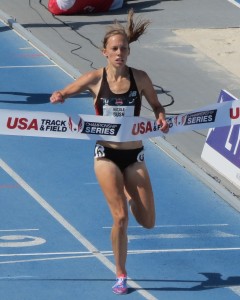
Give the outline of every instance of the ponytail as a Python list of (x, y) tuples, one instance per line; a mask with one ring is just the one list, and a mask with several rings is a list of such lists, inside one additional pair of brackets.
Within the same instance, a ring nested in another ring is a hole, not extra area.
[(120, 21), (115, 20), (113, 25), (108, 26), (106, 33), (103, 40), (103, 48), (106, 48), (107, 43), (109, 38), (112, 36), (119, 34), (125, 36), (128, 41), (129, 44), (139, 39), (139, 37), (145, 33), (148, 26), (149, 26), (150, 22), (149, 20), (143, 20), (137, 17), (135, 21), (134, 18), (134, 13), (133, 9), (130, 9), (127, 16), (127, 23), (125, 27), (119, 22)]

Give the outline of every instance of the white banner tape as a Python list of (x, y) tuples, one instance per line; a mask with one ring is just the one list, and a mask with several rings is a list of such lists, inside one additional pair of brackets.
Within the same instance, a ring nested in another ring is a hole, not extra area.
[[(138, 117), (111, 117), (88, 115), (75, 115), (70, 116), (63, 113), (59, 113), (13, 110), (0, 109), (0, 135), (13, 135), (56, 138), (85, 139), (90, 140), (102, 140), (119, 142), (134, 141), (163, 135), (158, 126), (155, 120)], [(194, 130), (199, 130), (209, 128), (213, 128), (240, 124), (240, 102), (236, 100), (215, 104), (183, 114), (167, 118), (170, 127), (169, 134)]]

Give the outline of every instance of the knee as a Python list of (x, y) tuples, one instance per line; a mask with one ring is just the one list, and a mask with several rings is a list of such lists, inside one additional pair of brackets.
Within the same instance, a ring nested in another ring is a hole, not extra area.
[(114, 219), (114, 226), (120, 229), (126, 229), (128, 225), (128, 215), (126, 213), (122, 213), (122, 214), (119, 213), (115, 215), (113, 219)]
[(148, 218), (150, 219), (146, 219), (142, 222), (141, 223), (142, 226), (146, 229), (153, 229), (155, 226), (155, 218)]
[(155, 227), (155, 223), (153, 222), (147, 222), (149, 223), (145, 223), (141, 225), (146, 229), (153, 229)]
[(136, 204), (132, 199), (129, 201), (130, 209), (136, 220), (141, 226), (147, 229), (151, 229), (154, 228), (155, 224), (155, 211), (153, 206), (153, 209), (145, 209), (142, 204)]

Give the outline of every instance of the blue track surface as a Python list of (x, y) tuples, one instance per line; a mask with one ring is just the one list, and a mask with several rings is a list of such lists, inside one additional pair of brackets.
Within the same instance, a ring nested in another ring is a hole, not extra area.
[[(114, 299), (118, 297), (111, 293), (114, 276), (113, 258), (109, 239), (111, 224), (110, 214), (93, 172), (93, 142), (87, 141), (7, 136), (0, 136), (0, 295), (1, 300), (40, 300)], [(240, 242), (240, 222), (239, 213), (232, 209), (220, 198), (150, 142), (145, 141), (146, 159), (152, 180), (156, 200), (157, 222), (156, 228), (150, 231), (143, 229), (131, 217), (129, 227), (129, 253), (127, 266), (130, 279), (130, 293), (124, 297), (129, 299), (196, 300), (232, 300), (240, 298), (240, 269), (239, 264)], [(86, 94), (70, 100), (64, 105), (52, 106), (49, 102), (49, 97), (52, 92), (70, 83), (73, 79), (8, 27), (0, 23), (1, 42), (0, 47), (0, 108), (19, 110), (74, 112), (93, 114), (92, 99)]]

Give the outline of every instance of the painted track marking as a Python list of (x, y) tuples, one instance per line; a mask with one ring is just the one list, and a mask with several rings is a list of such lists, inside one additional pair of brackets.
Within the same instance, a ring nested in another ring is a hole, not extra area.
[(16, 66), (0, 66), (0, 69), (7, 69), (22, 68), (45, 68), (52, 67), (56, 67), (56, 65), (50, 64), (48, 65), (35, 65), (35, 66), (33, 65), (29, 65), (19, 66), (20, 65)]
[[(32, 188), (9, 166), (0, 158), (0, 167), (13, 179), (35, 200), (58, 222), (70, 233), (87, 249), (105, 266), (115, 274), (115, 265), (109, 260), (91, 243), (78, 231), (66, 220), (65, 220), (61, 214), (60, 214), (45, 200)], [(139, 285), (134, 281), (130, 277), (128, 283), (130, 287), (136, 289), (137, 292), (147, 300), (158, 300), (154, 296), (145, 290)]]

